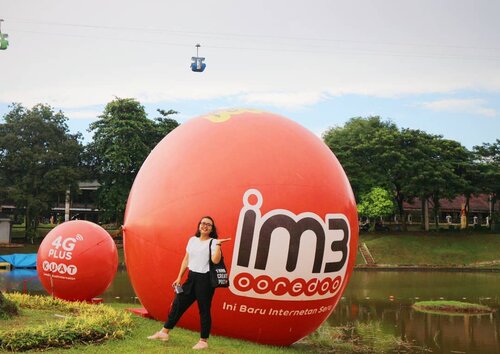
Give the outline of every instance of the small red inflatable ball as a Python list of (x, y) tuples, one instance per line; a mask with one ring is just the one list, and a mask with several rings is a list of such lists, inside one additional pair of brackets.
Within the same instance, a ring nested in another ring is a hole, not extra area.
[[(322, 140), (295, 122), (271, 113), (248, 110), (230, 110), (210, 114), (192, 119), (178, 127), (158, 144), (141, 167), (130, 193), (125, 215), (124, 246), (128, 272), (134, 289), (142, 304), (153, 317), (162, 321), (166, 319), (174, 294), (171, 284), (177, 277), (188, 239), (195, 234), (199, 220), (206, 215), (213, 216), (220, 238), (232, 237), (221, 246), (230, 276), (230, 287), (216, 290), (212, 305), (212, 333), (266, 344), (289, 345), (313, 332), (329, 317), (341, 297), (350, 277), (356, 257), (358, 230), (356, 205), (348, 180), (339, 162)], [(200, 328), (197, 306), (191, 306), (177, 324), (196, 331)]]
[(48, 293), (58, 298), (71, 301), (82, 301), (89, 300), (105, 291), (114, 278), (118, 264), (118, 255), (115, 243), (107, 231), (98, 225), (87, 221), (77, 220), (65, 222), (57, 226), (47, 234), (40, 246), (37, 256), (37, 267), (40, 280), (43, 286)]

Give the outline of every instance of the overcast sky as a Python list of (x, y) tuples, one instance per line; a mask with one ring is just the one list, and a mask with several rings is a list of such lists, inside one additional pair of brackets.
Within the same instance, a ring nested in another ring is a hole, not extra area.
[[(459, 141), (468, 148), (500, 138), (500, 4), (499, 0), (438, 0), (270, 1), (151, 1), (108, 1), (0, 0), (0, 18), (4, 19), (1, 30), (9, 35), (10, 47), (0, 53), (0, 117), (7, 112), (9, 103), (18, 102), (30, 108), (35, 103), (46, 103), (65, 113), (72, 131), (80, 130), (89, 140), (88, 124), (102, 113), (104, 105), (115, 97), (134, 97), (142, 103), (153, 118), (157, 108), (177, 110), (179, 122), (219, 108), (247, 107), (269, 110), (295, 120), (319, 135), (329, 127), (343, 125), (350, 117), (377, 115), (395, 122), (398, 126), (419, 129)], [(196, 43), (201, 43), (200, 56), (206, 57), (207, 69), (201, 74), (189, 70), (190, 59), (196, 52)]]

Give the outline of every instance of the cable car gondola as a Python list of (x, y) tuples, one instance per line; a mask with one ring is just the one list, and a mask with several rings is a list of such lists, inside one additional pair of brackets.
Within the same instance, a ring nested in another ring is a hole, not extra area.
[(7, 49), (8, 45), (9, 45), (9, 41), (7, 40), (8, 36), (8, 34), (4, 33), (1, 32), (1, 22), (3, 22), (3, 19), (0, 19), (0, 50), (4, 50)]
[(195, 72), (202, 72), (205, 70), (206, 66), (206, 65), (204, 62), (205, 58), (203, 57), (199, 57), (198, 54), (198, 49), (202, 46), (199, 44), (196, 45), (197, 50), (197, 54), (196, 57), (193, 57), (191, 58), (192, 62), (190, 66), (192, 71)]

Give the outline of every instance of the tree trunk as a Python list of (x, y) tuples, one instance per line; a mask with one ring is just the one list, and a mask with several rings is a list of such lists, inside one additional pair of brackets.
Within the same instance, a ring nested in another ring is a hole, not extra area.
[(435, 223), (435, 229), (438, 230), (439, 230), (439, 208), (435, 206), (433, 211), (434, 211)]
[(428, 202), (427, 198), (423, 197), (421, 197), (421, 226), (423, 230), (428, 231), (429, 231), (429, 215)]
[(429, 211), (428, 200), (426, 197), (423, 201), (424, 223), (424, 229), (425, 231), (429, 231), (430, 227), (429, 226)]
[(402, 229), (403, 231), (407, 231), (407, 224), (406, 219), (404, 213), (403, 198), (399, 192), (397, 192), (396, 199), (397, 206), (399, 214), (402, 224)]
[(26, 205), (25, 222), (25, 242), (28, 242), (28, 237), (30, 230), (31, 223), (30, 206), (28, 201)]
[(31, 206), (28, 201), (26, 207), (25, 229), (25, 242), (33, 242), (36, 232), (36, 221), (37, 220), (33, 219), (37, 217), (37, 215), (31, 211)]
[(65, 197), (65, 213), (64, 220), (65, 222), (70, 220), (70, 207), (71, 197), (69, 188), (66, 192)]
[(421, 223), (421, 229), (424, 230), (425, 230), (425, 204), (424, 200), (426, 200), (422, 197), (420, 197), (421, 207), (421, 220), (420, 225)]
[(495, 193), (491, 193), (490, 198), (490, 230), (496, 230), (496, 224), (497, 222), (495, 214), (495, 205), (497, 201), (497, 194)]
[(467, 195), (466, 198), (465, 208), (466, 218), (466, 228), (468, 228), (469, 224), (469, 209), (470, 195)]

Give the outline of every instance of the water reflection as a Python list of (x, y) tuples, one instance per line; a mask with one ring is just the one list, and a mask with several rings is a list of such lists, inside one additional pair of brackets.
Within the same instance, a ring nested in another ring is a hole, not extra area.
[(432, 348), (434, 353), (466, 352), (471, 353), (500, 353), (499, 335), (500, 323), (498, 314), (458, 316), (449, 316), (424, 313), (413, 310), (410, 304), (395, 301), (390, 303), (377, 300), (363, 300), (359, 301), (343, 298), (328, 321), (334, 326), (341, 326), (354, 321), (367, 322), (374, 320), (380, 321), (384, 332)]
[(106, 302), (135, 303), (139, 305), (139, 301), (136, 296), (131, 284), (127, 273), (125, 269), (122, 269), (117, 272), (112, 284), (108, 288), (104, 293), (99, 296), (103, 298), (105, 303)]
[(0, 272), (0, 291), (5, 292), (12, 292), (17, 291), (21, 292), (38, 293), (46, 293), (39, 279), (37, 274), (37, 270), (33, 269), (15, 269), (11, 271), (4, 271)]
[[(15, 269), (9, 272), (0, 272), (0, 291), (7, 292), (27, 292), (31, 294), (46, 295), (47, 293), (43, 287), (38, 277), (36, 270), (28, 269)], [(125, 269), (118, 270), (112, 283), (104, 293), (99, 296), (106, 302), (138, 303), (138, 299), (136, 297), (132, 287), (127, 273)]]
[(484, 303), (499, 304), (500, 288), (500, 273), (484, 272), (434, 272), (394, 271), (356, 271), (344, 294), (345, 297), (381, 299), (387, 299), (391, 296), (400, 299), (415, 299), (436, 300), (441, 298), (445, 299)]
[[(468, 353), (500, 353), (500, 291), (499, 273), (416, 272), (399, 272), (357, 271), (353, 275), (342, 299), (328, 321), (333, 325), (340, 326), (356, 321), (367, 322), (373, 320), (379, 320), (385, 332), (432, 348), (435, 353), (463, 352)], [(497, 310), (495, 314), (478, 316), (448, 316), (429, 314), (414, 311), (411, 306), (415, 301), (439, 299), (456, 300), (484, 304)], [(33, 294), (46, 294), (34, 270), (21, 270), (17, 269), (10, 272), (0, 272), (0, 291), (27, 291)], [(126, 271), (121, 269), (117, 273), (111, 286), (100, 296), (107, 302), (139, 303), (132, 288)]]
[[(498, 273), (461, 273), (439, 272), (378, 272), (362, 271), (355, 273), (341, 301), (328, 321), (333, 325), (343, 325), (355, 321), (367, 322), (373, 320), (379, 320), (385, 332), (410, 341), (432, 348), (434, 353), (464, 352), (469, 353), (500, 353), (500, 317), (497, 311), (500, 307)], [(416, 301), (438, 299), (457, 300), (484, 304), (497, 310), (495, 314), (484, 315), (450, 316), (423, 313), (413, 310), (411, 306)]]

